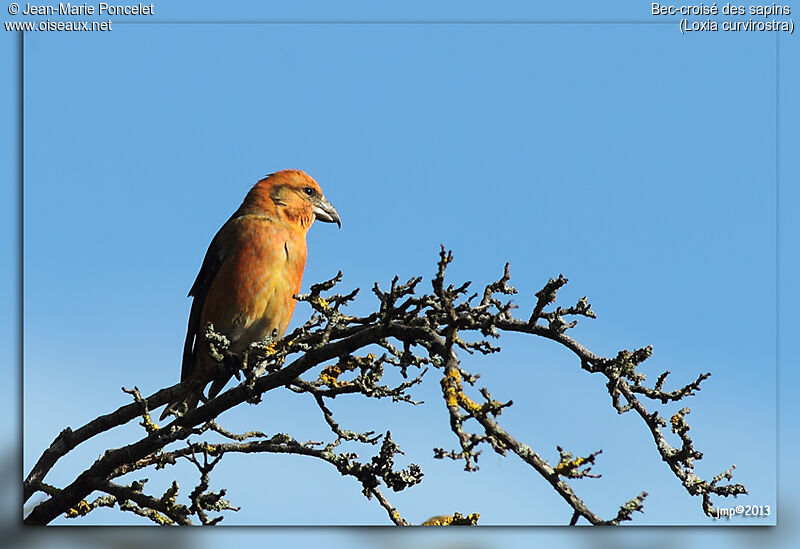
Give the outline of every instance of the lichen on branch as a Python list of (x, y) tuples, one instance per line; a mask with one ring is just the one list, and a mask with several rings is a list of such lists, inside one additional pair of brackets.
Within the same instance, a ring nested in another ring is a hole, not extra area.
[[(124, 390), (133, 401), (74, 430), (66, 427), (43, 453), (24, 481), (25, 502), (37, 491), (48, 495), (25, 517), (26, 524), (47, 524), (60, 515), (79, 518), (102, 506), (115, 506), (159, 524), (216, 524), (237, 507), (225, 499), (225, 488), (211, 489), (214, 467), (228, 454), (280, 453), (306, 456), (326, 462), (341, 475), (352, 478), (367, 499), (378, 502), (394, 525), (410, 524), (383, 492), (411, 489), (424, 480), (422, 469), (413, 462), (397, 467), (403, 440), (395, 441), (387, 424), (362, 432), (341, 424), (330, 403), (336, 399), (389, 399), (397, 405), (423, 405), (413, 393), (426, 382), (438, 382), (442, 398), (424, 405), (444, 407), (449, 420), (442, 437), (456, 436), (456, 449), (433, 448), (435, 458), (459, 460), (468, 472), (476, 470), (484, 446), (503, 456), (515, 456), (534, 470), (565, 502), (565, 523), (616, 524), (632, 520), (634, 512), (644, 512), (645, 491), (619, 506), (618, 514), (605, 519), (589, 509), (570, 483), (600, 478), (602, 449), (576, 456), (554, 441), (536, 441), (547, 448), (556, 444), (559, 456), (552, 465), (535, 448), (501, 426), (500, 417), (519, 395), (492, 396), (488, 388), (477, 385), (481, 374), (468, 370), (459, 359), (459, 353), (486, 355), (501, 352), (497, 341), (503, 333), (519, 333), (550, 340), (571, 351), (581, 371), (602, 377), (612, 405), (620, 414), (632, 412), (641, 419), (660, 456), (690, 496), (700, 496), (702, 512), (714, 516), (713, 498), (744, 495), (745, 487), (731, 482), (733, 467), (706, 481), (694, 474), (694, 463), (704, 457), (689, 436), (688, 406), (666, 420), (656, 407), (682, 401), (697, 394), (710, 374), (704, 373), (685, 385), (666, 391), (667, 370), (650, 386), (640, 367), (654, 352), (650, 346), (620, 351), (612, 357), (599, 357), (569, 335), (579, 320), (597, 318), (586, 296), (569, 306), (557, 305), (559, 290), (569, 282), (563, 275), (550, 279), (535, 293), (536, 301), (530, 314), (517, 319), (508, 263), (499, 279), (472, 293), (470, 282), (448, 283), (446, 275), (454, 256), (442, 246), (429, 293), (421, 290), (421, 276), (402, 282), (395, 276), (386, 289), (376, 283), (371, 291), (378, 300), (377, 310), (364, 316), (349, 314), (347, 307), (358, 296), (358, 289), (335, 294), (342, 272), (295, 298), (309, 304), (313, 312), (308, 321), (280, 340), (273, 337), (251, 344), (240, 356), (229, 352), (229, 339), (209, 325), (205, 327), (212, 354), (222, 368), (233, 370), (240, 382), (194, 409), (179, 412), (164, 425), (157, 425), (149, 414), (187, 389), (179, 384), (144, 397), (136, 387)], [(287, 389), (306, 401), (330, 432), (328, 440), (301, 442), (288, 433), (265, 434), (256, 428), (238, 435), (220, 426), (220, 415), (235, 407), (258, 403), (267, 392)], [(43, 482), (55, 464), (77, 446), (109, 430), (137, 420), (144, 429), (141, 438), (118, 448), (111, 448), (61, 488)], [(165, 472), (182, 460), (193, 464), (199, 476), (196, 487), (186, 492), (174, 481), (163, 495), (145, 494), (146, 479), (119, 484), (119, 477), (137, 471)], [(476, 524), (480, 515), (436, 515), (430, 524)], [(355, 445), (372, 457), (361, 458), (347, 446)], [(396, 371), (402, 381), (393, 380), (387, 373)]]

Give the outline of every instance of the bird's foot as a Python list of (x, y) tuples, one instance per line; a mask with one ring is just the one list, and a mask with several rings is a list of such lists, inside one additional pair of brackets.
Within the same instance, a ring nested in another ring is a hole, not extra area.
[(223, 365), (227, 371), (236, 377), (237, 381), (241, 381), (241, 377), (240, 364), (239, 356), (235, 353), (231, 351), (225, 351), (223, 358)]

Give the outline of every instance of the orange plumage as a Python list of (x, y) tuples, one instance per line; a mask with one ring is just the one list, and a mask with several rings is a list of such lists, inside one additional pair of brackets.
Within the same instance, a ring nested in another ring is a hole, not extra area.
[(207, 324), (212, 323), (216, 331), (228, 337), (231, 343), (229, 351), (239, 354), (251, 343), (263, 339), (275, 330), (279, 337), (284, 335), (297, 301), (292, 296), (299, 292), (307, 255), (306, 234), (314, 219), (340, 224), (340, 218), (335, 208), (325, 199), (319, 186), (310, 176), (300, 170), (284, 170), (267, 176), (253, 186), (238, 209), (220, 229), (211, 242), (198, 275), (189, 293), (193, 300), (183, 354), (181, 380), (188, 392), (167, 407), (160, 418), (163, 419), (185, 402), (190, 410), (196, 406), (206, 385), (212, 381), (207, 398), (215, 397), (231, 378), (232, 374), (224, 371), (209, 355), (208, 343), (203, 334)]

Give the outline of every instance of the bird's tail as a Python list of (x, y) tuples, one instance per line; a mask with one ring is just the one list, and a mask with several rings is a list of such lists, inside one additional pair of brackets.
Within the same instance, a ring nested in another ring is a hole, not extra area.
[(199, 391), (189, 389), (177, 396), (176, 399), (169, 403), (158, 420), (162, 421), (170, 414), (174, 414), (179, 411), (185, 413), (197, 407), (200, 399)]

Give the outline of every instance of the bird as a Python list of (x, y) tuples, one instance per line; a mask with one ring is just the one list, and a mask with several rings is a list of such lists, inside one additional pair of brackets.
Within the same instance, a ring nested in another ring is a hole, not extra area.
[[(273, 334), (280, 338), (285, 332), (297, 303), (293, 296), (299, 292), (307, 256), (306, 235), (314, 220), (341, 225), (341, 219), (335, 207), (325, 198), (319, 184), (302, 170), (283, 170), (268, 175), (254, 184), (239, 207), (218, 231), (210, 243), (199, 272), (188, 294), (192, 301), (182, 358), (181, 385), (184, 390), (168, 404), (161, 416), (161, 420), (180, 409), (192, 410), (202, 400), (215, 398), (234, 374), (231, 370), (222, 368), (209, 354), (209, 344), (204, 334), (207, 323), (213, 324), (215, 331), (226, 336), (230, 342), (229, 352), (239, 354), (251, 344)], [(208, 383), (212, 383), (207, 398), (202, 395)]]

